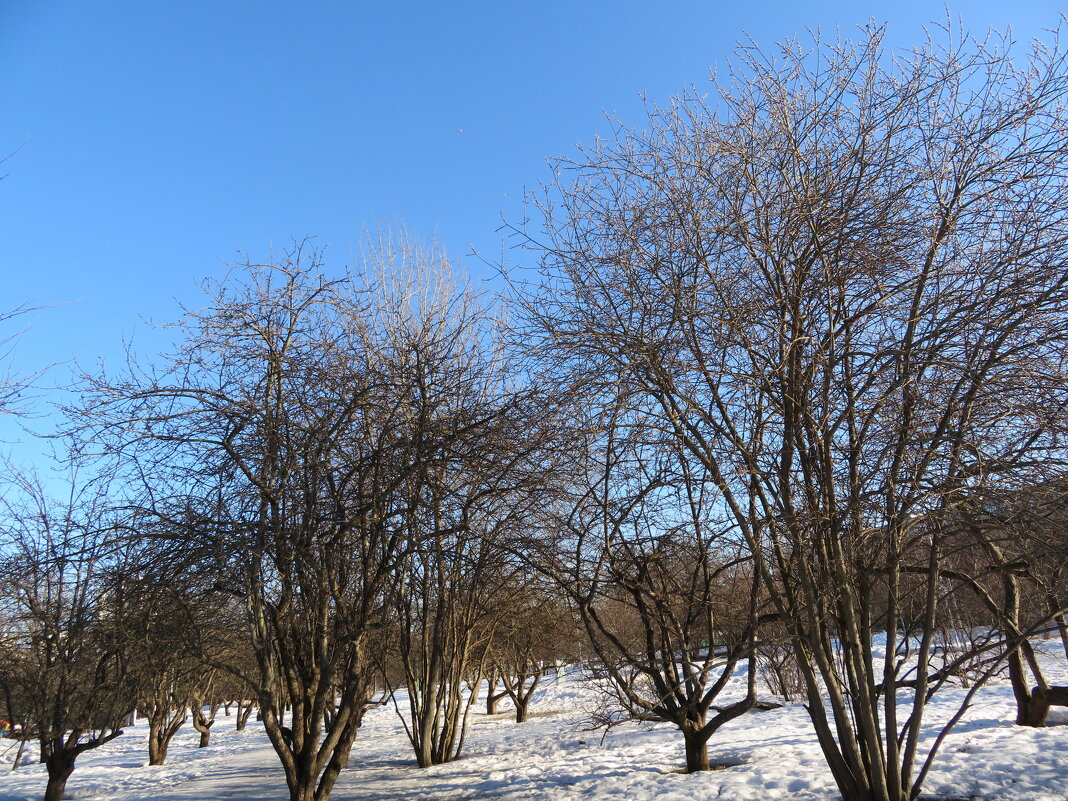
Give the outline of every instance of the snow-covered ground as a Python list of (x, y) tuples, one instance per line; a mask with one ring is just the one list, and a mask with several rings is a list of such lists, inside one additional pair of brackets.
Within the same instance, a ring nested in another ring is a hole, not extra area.
[[(474, 710), (464, 755), (453, 763), (422, 770), (416, 767), (397, 715), (390, 706), (369, 712), (354, 748), (349, 768), (340, 776), (333, 799), (458, 799), (467, 798), (697, 801), (703, 799), (742, 801), (777, 799), (829, 801), (838, 797), (801, 705), (750, 713), (728, 724), (710, 741), (710, 758), (734, 767), (691, 776), (679, 772), (684, 762), (681, 736), (670, 725), (626, 724), (607, 732), (589, 730), (590, 711), (598, 703), (593, 687), (567, 674), (538, 691), (528, 723), (516, 725), (507, 712), (490, 717)], [(165, 766), (147, 767), (146, 727), (140, 724), (106, 746), (82, 755), (67, 786), (68, 798), (116, 801), (286, 801), (283, 773), (260, 725), (250, 722), (245, 732), (234, 732), (233, 718), (219, 717), (209, 748), (197, 749), (199, 735), (188, 726), (175, 737)], [(1054, 708), (1046, 728), (1035, 729), (1013, 726), (1014, 706), (1007, 682), (999, 679), (981, 691), (967, 714), (944, 745), (924, 789), (926, 796), (1011, 801), (1068, 801), (1068, 710)], [(0, 741), (0, 801), (35, 801), (43, 795), (44, 767), (33, 763), (8, 773), (14, 753), (10, 741)], [(931, 719), (946, 717), (962, 696), (962, 690), (947, 690), (928, 707)], [(1062, 651), (1060, 659), (1050, 658), (1049, 680), (1068, 684)]]

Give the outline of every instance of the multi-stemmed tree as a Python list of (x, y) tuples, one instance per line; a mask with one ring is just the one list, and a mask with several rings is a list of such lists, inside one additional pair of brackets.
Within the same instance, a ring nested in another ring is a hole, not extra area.
[(170, 546), (201, 573), (214, 574), (216, 587), (241, 603), (255, 662), (245, 679), (255, 696), (268, 735), (282, 763), (293, 801), (325, 800), (346, 761), (372, 687), (371, 644), (388, 619), (396, 584), (395, 575), (406, 554), (406, 533), (398, 523), (405, 513), (395, 490), (431, 451), (412, 437), (408, 419), (410, 384), (407, 357), (374, 327), (367, 288), (357, 277), (325, 278), (316, 260), (298, 249), (279, 265), (249, 265), (220, 284), (209, 285), (206, 306), (186, 314), (178, 350), (157, 368), (142, 371), (134, 365), (124, 378), (97, 377), (83, 413), (91, 431), (146, 478), (142, 506), (156, 515)]
[(763, 591), (793, 642), (815, 731), (842, 795), (851, 801), (915, 799), (947, 729), (924, 744), (924, 705), (948, 674), (935, 656), (947, 555), (958, 540), (954, 513), (983, 490), (1043, 481), (1065, 461), (1059, 430), (1067, 400), (1063, 353), (1068, 340), (1068, 140), (1064, 138), (1068, 71), (1060, 44), (1037, 43), (1022, 63), (994, 33), (981, 43), (954, 34), (891, 58), (876, 27), (856, 42), (788, 42), (771, 53), (744, 47), (708, 101), (695, 94), (653, 110), (643, 129), (623, 129), (560, 167), (544, 198), (543, 289), (527, 306), (537, 347), (590, 403), (609, 408), (623, 391), (717, 491), (716, 508), (747, 550)]
[[(492, 444), (494, 437), (521, 442), (494, 344), (469, 291), (441, 295), (432, 283), (413, 280), (424, 270), (445, 276), (445, 256), (402, 237), (385, 237), (367, 248), (359, 272), (327, 278), (315, 258), (298, 249), (278, 265), (247, 265), (221, 283), (207, 285), (208, 302), (181, 321), (179, 349), (155, 369), (132, 367), (123, 378), (94, 377), (80, 419), (143, 484), (142, 509), (156, 521), (141, 534), (165, 545), (176, 574), (186, 569), (242, 608), (255, 662), (244, 677), (256, 698), (265, 729), (282, 763), (293, 801), (324, 800), (344, 765), (376, 683), (377, 647), (388, 639), (419, 575), (432, 578), (438, 569), (468, 569), (430, 558), (453, 552), (450, 538), (464, 538), (475, 552), (482, 547), (486, 499), (502, 493), (501, 465), (519, 458)], [(430, 692), (454, 692), (447, 676), (426, 675)], [(240, 668), (215, 658), (215, 666), (236, 674)], [(447, 596), (433, 593), (418, 603), (437, 603)]]
[(39, 739), (41, 760), (47, 767), (46, 801), (61, 801), (79, 755), (122, 735), (122, 724), (135, 705), (135, 689), (123, 632), (124, 621), (117, 613), (108, 594), (109, 575), (125, 568), (118, 532), (123, 526), (105, 482), (71, 479), (66, 498), (53, 498), (43, 483), (31, 476), (16, 476), (5, 489), (0, 532), (0, 590), (6, 602), (0, 641), (0, 685), (8, 719), (23, 724), (22, 736)]
[[(672, 722), (683, 734), (687, 772), (709, 770), (708, 742), (718, 729), (756, 705), (757, 582), (746, 550), (717, 507), (721, 494), (702, 468), (660, 436), (644, 411), (629, 404), (637, 398), (620, 395), (601, 423), (577, 427), (585, 436), (585, 456), (576, 453), (567, 482), (542, 516), (541, 569), (555, 578), (577, 611), (597, 659), (597, 671), (615, 705), (631, 718)], [(724, 694), (742, 660), (747, 666), (744, 692), (732, 697)], [(605, 710), (605, 723), (617, 720), (611, 710)]]
[(410, 363), (413, 391), (408, 399), (410, 436), (424, 447), (421, 463), (397, 489), (409, 549), (400, 572), (396, 622), (397, 658), (409, 695), (405, 727), (421, 767), (453, 760), (462, 752), (468, 714), (476, 693), (464, 691), (467, 684), (477, 687), (500, 609), (493, 601), (516, 568), (502, 545), (513, 530), (521, 525), (545, 480), (537, 454), (544, 441), (535, 391), (510, 385), (511, 369), (501, 348), (500, 327), (468, 286), (458, 281), (444, 255), (423, 253), (421, 257), (381, 277), (377, 294), (382, 329)]

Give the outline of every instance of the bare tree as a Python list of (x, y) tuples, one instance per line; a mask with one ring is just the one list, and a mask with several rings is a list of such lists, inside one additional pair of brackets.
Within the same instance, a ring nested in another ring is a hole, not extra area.
[(497, 694), (495, 682), (487, 682), (487, 714), (495, 714), (495, 701), (507, 696), (513, 703), (517, 723), (525, 722), (529, 715), (529, 706), (542, 680), (566, 660), (573, 661), (578, 657), (581, 624), (557, 589), (534, 577), (524, 578), (521, 574), (495, 592), (494, 603), (499, 609), (489, 651), (492, 674), (504, 688)]
[(473, 510), (463, 506), (472, 497), (444, 498), (443, 486), (436, 482), (422, 488), (424, 503), (413, 504), (413, 524), (417, 541), (403, 571), (401, 596), (398, 605), (399, 645), (398, 653), (407, 686), (409, 720), (402, 718), (420, 768), (457, 759), (462, 751), (469, 709), (475, 700), (474, 692), (464, 694), (465, 683), (477, 684), (482, 671), (480, 646), (490, 637), (494, 623), (489, 600), (494, 588), (488, 580), (495, 570), (492, 545), (469, 519)]
[(0, 666), (0, 679), (9, 718), (22, 724), (23, 737), (37, 736), (48, 775), (44, 801), (60, 801), (78, 756), (122, 734), (121, 724), (133, 707), (135, 694), (122, 646), (121, 621), (115, 617), (106, 592), (105, 575), (122, 564), (114, 533), (122, 521), (112, 510), (105, 485), (72, 478), (66, 500), (51, 498), (41, 482), (33, 477), (17, 476), (2, 506), (0, 580), (8, 611), (1, 636), (5, 655)]
[[(14, 372), (10, 367), (12, 354), (18, 333), (0, 338), (0, 365), (4, 366), (5, 372), (0, 375), (0, 414), (24, 413), (26, 409), (26, 391), (34, 380), (40, 376), (40, 371), (29, 374)], [(15, 308), (0, 312), (0, 324), (32, 311), (36, 308), (26, 303)]]
[[(157, 528), (182, 560), (241, 602), (256, 667), (245, 679), (254, 692), (265, 729), (283, 765), (292, 801), (325, 801), (344, 765), (375, 686), (374, 651), (392, 623), (400, 572), (417, 541), (410, 522), (422, 498), (408, 489), (452, 462), (483, 422), (426, 382), (427, 360), (463, 358), (463, 352), (425, 350), (419, 338), (396, 337), (406, 320), (385, 277), (426, 267), (426, 252), (407, 238), (385, 236), (368, 246), (358, 272), (328, 279), (316, 259), (298, 248), (278, 265), (244, 265), (220, 284), (209, 284), (206, 307), (188, 312), (180, 327), (186, 338), (159, 369), (132, 368), (121, 378), (92, 377), (88, 404), (80, 410), (86, 431), (105, 443), (145, 485), (142, 506), (160, 519)], [(406, 295), (409, 309), (427, 308), (431, 296)], [(432, 328), (442, 320), (429, 317), (426, 332), (435, 337), (452, 335)]]
[[(215, 692), (217, 683), (218, 671), (214, 669), (209, 669), (194, 686), (190, 693), (190, 705), (193, 725), (200, 735), (199, 748), (205, 748), (209, 746), (211, 729), (215, 722), (221, 702)], [(205, 705), (209, 711), (204, 711)]]
[(388, 617), (395, 588), (395, 572), (407, 551), (395, 489), (414, 468), (404, 412), (408, 386), (403, 358), (373, 328), (364, 289), (356, 277), (326, 278), (315, 260), (299, 248), (279, 265), (247, 265), (220, 284), (208, 286), (208, 304), (189, 312), (182, 326), (186, 339), (160, 369), (139, 371), (135, 364), (125, 379), (96, 378), (90, 406), (82, 410), (89, 429), (146, 477), (146, 505), (159, 515), (190, 563), (215, 572), (217, 585), (242, 601), (256, 668), (246, 678), (255, 695), (268, 735), (282, 763), (293, 801), (326, 800), (347, 758), (373, 684), (369, 645)]
[(152, 549), (144, 547), (146, 529), (138, 524), (127, 527), (124, 538), (125, 568), (108, 577), (107, 590), (112, 612), (122, 623), (120, 630), (123, 641), (123, 651), (131, 678), (136, 687), (137, 709), (149, 722), (148, 750), (150, 766), (164, 764), (171, 740), (188, 719), (188, 703), (202, 672), (195, 651), (199, 623), (191, 597), (186, 591), (187, 587), (174, 576), (151, 565)]
[(959, 588), (959, 594), (974, 594), (980, 608), (987, 613), (989, 624), (1002, 633), (1000, 643), (1005, 645), (1009, 676), (1017, 706), (1017, 724), (1032, 726), (1042, 726), (1051, 705), (1068, 706), (1068, 687), (1049, 684), (1031, 642), (1036, 636), (1058, 630), (1067, 656), (1068, 646), (1064, 624), (1064, 610), (1068, 602), (1064, 585), (1066, 546), (1064, 523), (1068, 513), (1068, 498), (1063, 481), (1054, 481), (992, 495), (986, 492), (959, 507), (954, 518), (961, 529), (961, 551), (978, 564), (971, 569), (959, 564), (960, 554), (947, 561), (946, 581)]
[[(200, 679), (195, 682), (191, 696), (194, 727), (201, 732), (201, 747), (207, 746), (219, 706), (223, 708), (225, 717), (229, 717), (234, 706), (235, 729), (242, 732), (256, 707), (254, 686), (247, 679), (256, 673), (256, 656), (248, 637), (246, 620), (240, 597), (235, 595), (231, 586), (217, 586), (213, 583), (192, 594), (196, 623), (191, 633), (193, 640), (192, 652), (201, 666)], [(201, 713), (204, 707), (208, 708), (207, 716)]]
[(218, 590), (213, 587), (207, 591), (193, 596), (193, 610), (196, 621), (193, 631), (194, 640), (192, 652), (200, 669), (190, 685), (189, 699), (193, 726), (201, 734), (199, 748), (208, 747), (212, 728), (216, 722), (219, 709), (223, 708), (227, 717), (231, 714), (230, 707), (236, 704), (236, 730), (243, 730), (256, 704), (246, 701), (251, 696), (249, 684), (244, 677), (254, 674), (255, 654), (245, 634), (241, 610), (235, 608), (237, 601), (231, 592)]
[[(916, 798), (939, 746), (976, 691), (935, 739), (923, 742), (924, 704), (951, 674), (934, 660), (946, 554), (955, 542), (951, 513), (980, 488), (1042, 480), (1042, 470), (1065, 462), (1055, 429), (1067, 402), (1063, 359), (1068, 301), (1068, 143), (1063, 136), (1068, 75), (1061, 45), (1036, 43), (1022, 64), (996, 34), (979, 43), (952, 33), (892, 59), (882, 46), (883, 29), (870, 27), (859, 42), (787, 42), (772, 53), (743, 47), (710, 102), (691, 94), (651, 111), (645, 130), (618, 129), (615, 137), (558, 166), (559, 179), (546, 193), (542, 292), (528, 304), (531, 335), (571, 381), (579, 374), (586, 395), (609, 405), (623, 382), (722, 495), (718, 504), (751, 555), (767, 596), (792, 638), (817, 736), (843, 797), (851, 801)], [(911, 556), (924, 552), (923, 573), (912, 572)]]
[[(165, 762), (170, 742), (189, 718), (190, 704), (200, 667), (194, 660), (178, 651), (174, 653), (163, 650), (156, 650), (154, 658), (142, 652), (137, 664), (138, 680), (140, 687), (138, 706), (140, 713), (148, 720), (149, 728), (148, 743), (149, 765), (161, 765)], [(161, 638), (153, 638), (155, 647), (162, 645)]]
[(478, 684), (487, 642), (496, 622), (491, 599), (512, 568), (500, 546), (502, 536), (521, 520), (543, 478), (530, 464), (540, 438), (524, 392), (510, 388), (508, 366), (500, 348), (499, 329), (469, 285), (461, 282), (443, 253), (423, 250), (397, 270), (396, 259), (380, 260), (395, 267), (379, 279), (375, 300), (391, 339), (412, 365), (413, 392), (410, 401), (411, 438), (437, 449), (421, 458), (422, 467), (398, 487), (410, 550), (401, 572), (397, 620), (399, 661), (408, 691), (408, 716), (404, 723), (420, 767), (448, 762), (461, 754), (473, 692), (464, 693), (465, 683)]
[[(620, 709), (630, 718), (672, 722), (683, 734), (687, 772), (709, 770), (708, 741), (721, 726), (750, 710), (756, 703), (755, 642), (757, 622), (757, 584), (746, 550), (715, 508), (720, 496), (715, 484), (649, 427), (646, 413), (620, 401), (600, 426), (580, 425), (587, 438), (587, 457), (571, 475), (570, 494), (556, 504), (544, 526), (559, 537), (549, 566), (577, 609), (597, 659), (596, 670)], [(718, 703), (742, 660), (747, 663), (744, 695), (726, 704)], [(611, 725), (619, 719), (608, 709), (603, 722)]]

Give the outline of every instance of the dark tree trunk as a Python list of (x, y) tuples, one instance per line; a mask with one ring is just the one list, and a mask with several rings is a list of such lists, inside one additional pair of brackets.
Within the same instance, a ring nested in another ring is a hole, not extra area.
[[(248, 720), (254, 707), (254, 703), (250, 702), (242, 708), (242, 704), (239, 700), (236, 718), (236, 731), (243, 731), (245, 728)], [(261, 719), (258, 715), (257, 720)]]
[(1068, 706), (1068, 686), (1052, 686), (1047, 688), (1035, 687), (1031, 690), (1029, 699), (1025, 707), (1019, 708), (1017, 723), (1021, 725), (1036, 727), (1043, 726), (1051, 705)]
[[(503, 674), (505, 691), (514, 704), (516, 712), (516, 722), (521, 723), (528, 720), (529, 705), (543, 674), (543, 669), (538, 665), (525, 664), (518, 667), (513, 677), (507, 674)], [(529, 679), (530, 685), (526, 684)]]
[[(288, 727), (281, 712), (285, 707), (279, 703), (269, 690), (261, 692), (257, 704), (263, 718), (265, 731), (282, 763), (291, 801), (328, 801), (337, 777), (347, 762), (368, 701), (370, 683), (367, 674), (353, 670), (337, 677), (343, 690), (333, 715), (331, 728), (325, 729), (324, 709), (304, 702), (302, 694), (297, 694), (298, 701), (292, 704)], [(364, 665), (362, 644), (357, 651), (357, 661)], [(330, 680), (325, 674), (320, 676), (320, 688)], [(264, 685), (270, 688), (275, 682), (265, 681)]]
[(290, 801), (315, 801), (315, 794), (316, 784), (313, 778), (295, 786), (291, 785), (289, 788), (289, 795)]
[(169, 745), (174, 735), (183, 724), (186, 718), (185, 709), (181, 713), (170, 717), (168, 711), (152, 710), (149, 717), (150, 727), (148, 740), (149, 758), (149, 765), (162, 765), (165, 761)]
[(48, 778), (44, 797), (44, 801), (62, 801), (67, 781), (74, 769), (76, 753), (63, 749), (59, 749), (45, 760), (48, 773)]
[(1058, 632), (1067, 659), (1068, 657), (1068, 620), (1067, 622), (1065, 616), (1060, 610), (1060, 605), (1059, 600), (1055, 595), (1051, 594), (1048, 598), (1048, 605)]
[(200, 734), (199, 748), (204, 748), (208, 746), (210, 738), (211, 727), (214, 725), (217, 708), (216, 704), (211, 706), (209, 715), (205, 715), (203, 711), (203, 707), (196, 702), (192, 708), (192, 714), (193, 726)]
[[(320, 769), (321, 763), (318, 758), (317, 749), (300, 750), (291, 752), (294, 770), (292, 775), (287, 770), (287, 779), (290, 801), (324, 801), (328, 799), (338, 776), (347, 761), (360, 724), (359, 716), (354, 715), (344, 729), (341, 740), (324, 767)], [(292, 735), (288, 727), (282, 727), (282, 734), (292, 744)]]
[(161, 765), (165, 763), (169, 742), (164, 741), (159, 737), (157, 732), (150, 731), (148, 743), (149, 757), (149, 765)]
[(1017, 710), (1016, 723), (1020, 725), (1039, 725), (1028, 721), (1032, 720), (1031, 705), (1032, 697), (1029, 691), (1022, 659), (1018, 650), (1009, 655), (1008, 661), (1010, 682), (1013, 692)]
[(707, 747), (707, 738), (695, 732), (694, 733), (684, 730), (684, 735), (686, 762), (686, 773), (692, 773), (710, 770)]
[(12, 764), (11, 771), (15, 771), (19, 766), (25, 747), (27, 741), (24, 737), (20, 742), (14, 761)]
[[(1007, 661), (1010, 683), (1015, 699), (1017, 709), (1016, 724), (1037, 727), (1045, 717), (1045, 711), (1033, 705), (1033, 697), (1030, 691), (1025, 658), (1025, 649), (1029, 647), (1026, 639), (1008, 654)], [(1018, 583), (1014, 574), (1006, 573), (1002, 580), (1005, 599), (1004, 602), (1006, 621), (1013, 631), (1018, 630), (1019, 620), (1019, 594)], [(1041, 720), (1034, 722), (1040, 712)], [(1045, 682), (1038, 676), (1040, 683)]]
[(498, 711), (498, 702), (507, 695), (507, 691), (495, 692), (498, 682), (497, 673), (491, 672), (487, 678), (486, 715), (495, 715)]

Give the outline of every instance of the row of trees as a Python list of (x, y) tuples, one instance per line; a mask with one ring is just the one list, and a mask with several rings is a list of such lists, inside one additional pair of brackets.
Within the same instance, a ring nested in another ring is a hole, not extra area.
[[(406, 728), (420, 766), (456, 758), (483, 678), (489, 703), (509, 695), (521, 720), (547, 663), (576, 650), (571, 632), (580, 628), (588, 662), (624, 715), (673, 722), (684, 737), (688, 770), (706, 770), (713, 733), (756, 706), (760, 655), (789, 653), (828, 767), (847, 801), (915, 799), (944, 737), (982, 686), (1006, 661), (1023, 722), (1035, 726), (1065, 693), (1042, 677), (1029, 638), (1059, 628), (1066, 647), (1064, 557), (1068, 223), (1065, 54), (1040, 44), (1020, 64), (1002, 42), (954, 38), (890, 61), (877, 28), (858, 43), (788, 43), (773, 55), (745, 48), (712, 103), (688, 94), (567, 162), (538, 200), (542, 229), (515, 231), (539, 256), (537, 280), (513, 282), (509, 319), (464, 283), (441, 252), (383, 233), (349, 273), (330, 278), (303, 245), (277, 264), (247, 264), (205, 287), (207, 302), (185, 312), (176, 351), (155, 364), (84, 377), (82, 401), (68, 409), (79, 454), (94, 454), (93, 492), (60, 505), (8, 508), (4, 647), (19, 661), (61, 666), (33, 720), (50, 766), (50, 798), (58, 798), (79, 750), (112, 738), (132, 704), (134, 666), (153, 663), (132, 631), (179, 637), (174, 647), (231, 684), (193, 700), (254, 698), (295, 801), (325, 801), (347, 759), (366, 710), (407, 686)], [(933, 741), (922, 740), (925, 702), (948, 681), (970, 686), (962, 708)], [(177, 664), (165, 662), (148, 701), (158, 748), (176, 722)], [(38, 691), (7, 679), (9, 713)], [(62, 609), (54, 625), (39, 610)]]
[[(506, 544), (516, 538), (551, 474), (551, 439), (558, 434), (533, 388), (518, 388), (494, 318), (441, 254), (385, 234), (367, 250), (362, 271), (328, 279), (315, 254), (298, 247), (277, 265), (247, 264), (220, 283), (207, 285), (208, 305), (185, 315), (179, 349), (161, 366), (87, 378), (82, 402), (69, 410), (77, 451), (93, 449), (95, 508), (78, 497), (64, 507), (63, 522), (74, 529), (55, 555), (34, 549), (54, 541), (43, 516), (57, 513), (34, 487), (35, 509), (8, 511), (33, 534), (10, 540), (11, 648), (17, 652), (41, 637), (87, 649), (86, 657), (64, 651), (54, 662), (77, 676), (55, 673), (59, 687), (35, 693), (23, 680), (54, 664), (27, 649), (30, 668), (10, 677), (9, 715), (64, 739), (50, 774), (49, 797), (58, 797), (79, 753), (113, 738), (135, 702), (150, 720), (150, 762), (161, 762), (189, 707), (206, 738), (210, 724), (198, 704), (253, 697), (295, 799), (325, 799), (345, 764), (364, 713), (398, 682), (409, 689), (409, 733), (419, 765), (437, 764), (459, 755), (472, 695), (462, 691), (491, 667), (523, 717), (545, 658), (544, 642), (515, 630), (544, 618), (542, 583)], [(53, 570), (70, 567), (72, 584), (53, 597), (17, 567), (23, 562), (53, 582)], [(54, 722), (46, 725), (38, 708), (45, 695), (55, 699)], [(103, 660), (114, 666), (105, 710)], [(90, 697), (82, 709), (68, 693), (76, 686)], [(89, 632), (117, 637), (114, 643), (92, 645)], [(210, 687), (189, 677), (226, 678)], [(53, 624), (42, 620), (42, 609), (61, 618)]]

